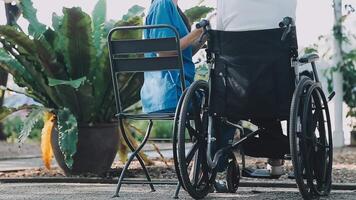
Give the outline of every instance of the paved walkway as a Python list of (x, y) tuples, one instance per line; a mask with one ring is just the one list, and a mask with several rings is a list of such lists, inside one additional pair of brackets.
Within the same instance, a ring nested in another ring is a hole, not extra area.
[[(113, 199), (112, 196), (115, 190), (115, 185), (97, 184), (47, 184), (0, 184), (0, 199), (13, 200), (56, 200), (60, 199), (65, 200), (106, 200)], [(232, 200), (236, 199), (241, 200), (273, 200), (277, 199), (284, 200), (292, 200), (301, 199), (300, 195), (296, 189), (257, 188), (240, 188), (236, 194), (209, 194), (206, 199), (211, 199)], [(149, 192), (149, 189), (147, 185), (124, 185), (122, 188), (122, 192), (120, 198), (115, 199), (130, 200), (150, 200), (167, 200), (171, 199), (175, 189), (175, 186), (156, 186), (157, 191), (153, 193)], [(354, 200), (356, 195), (356, 191), (334, 191), (329, 197), (320, 199), (337, 199)], [(180, 199), (191, 199), (185, 191), (180, 192)]]

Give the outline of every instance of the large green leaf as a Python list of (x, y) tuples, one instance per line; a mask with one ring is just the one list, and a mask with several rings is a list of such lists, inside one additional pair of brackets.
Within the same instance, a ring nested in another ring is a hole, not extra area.
[(64, 54), (70, 76), (73, 79), (77, 79), (87, 75), (95, 60), (95, 52), (92, 38), (91, 34), (92, 34), (91, 20), (90, 16), (83, 12), (80, 8), (77, 7), (73, 8), (64, 8), (63, 11), (64, 15), (63, 20), (63, 24), (61, 27), (61, 32), (65, 37), (64, 46), (66, 50)]
[(29, 74), (35, 81), (27, 83), (33, 86), (34, 90), (42, 94), (42, 96), (46, 96), (49, 101), (50, 105), (46, 106), (53, 108), (58, 108), (62, 103), (58, 95), (55, 90), (47, 85), (47, 79), (45, 79), (46, 74), (41, 61), (38, 51), (36, 43), (28, 37), (25, 33), (17, 31), (16, 29), (10, 26), (0, 26), (0, 36), (4, 37), (6, 42), (3, 43), (5, 49), (21, 63)]
[(29, 21), (29, 25), (28, 30), (30, 35), (34, 36), (34, 38), (37, 38), (42, 36), (42, 35), (46, 30), (46, 26), (38, 21), (36, 13), (37, 13), (37, 11), (33, 6), (33, 4), (31, 0), (21, 0), (20, 3), (22, 10), (23, 16)]
[(77, 120), (76, 119), (72, 113), (67, 109), (62, 109), (58, 111), (57, 115), (57, 119), (59, 135), (59, 143), (60, 149), (64, 156), (65, 162), (68, 168), (71, 169), (73, 165), (73, 157), (77, 150), (78, 134)]
[(65, 44), (66, 38), (63, 33), (63, 27), (62, 29), (63, 23), (63, 16), (60, 16), (55, 13), (53, 13), (52, 18), (52, 24), (55, 34), (54, 40), (52, 45), (57, 56), (57, 61), (66, 67), (66, 71), (68, 72), (67, 65), (64, 54), (67, 50)]
[[(138, 30), (127, 30), (125, 31), (116, 32), (114, 35), (113, 33), (113, 39), (141, 39), (142, 37), (142, 31)], [(136, 17), (133, 17), (128, 20), (121, 20), (114, 26), (137, 26), (142, 25), (143, 21), (142, 17), (138, 16), (134, 16)]]
[[(5, 25), (1, 25), (0, 28), (0, 36), (3, 36), (7, 42), (11, 43), (12, 44), (17, 45), (17, 49), (22, 53), (27, 55), (28, 56), (36, 55), (36, 51), (34, 43), (25, 33), (19, 31), (15, 28), (11, 26)], [(32, 59), (36, 59), (36, 57), (31, 57)]]
[(41, 38), (37, 40), (33, 40), (37, 51), (38, 57), (38, 59), (41, 65), (41, 67), (46, 75), (46, 77), (48, 77), (56, 79), (67, 79), (69, 78), (66, 70), (66, 67), (59, 62), (57, 60), (57, 56), (52, 47), (44, 37)]
[(104, 45), (106, 42), (106, 37), (104, 34), (104, 27), (106, 19), (106, 0), (99, 0), (96, 5), (93, 12), (92, 11), (93, 27), (93, 37), (95, 49), (97, 53), (95, 54), (97, 55), (101, 55), (103, 47), (103, 43)]
[(4, 107), (0, 107), (0, 122), (12, 114), (21, 110), (29, 109), (33, 109), (38, 108), (38, 106), (30, 105), (32, 106), (24, 105), (22, 106), (21, 106), (17, 108)]
[(84, 77), (74, 80), (66, 81), (68, 80), (63, 80), (48, 78), (49, 84), (49, 86), (53, 86), (64, 85), (71, 86), (72, 88), (77, 89), (86, 81), (86, 77)]
[(204, 6), (196, 6), (194, 7), (189, 9), (184, 12), (186, 16), (187, 16), (191, 23), (192, 22), (196, 22), (201, 19), (206, 17), (208, 13), (209, 13), (215, 9), (213, 8), (212, 8)]
[(0, 26), (0, 36), (4, 37), (4, 42), (2, 42), (5, 49), (21, 63), (32, 77), (36, 77), (37, 81), (41, 80), (43, 78), (42, 76), (41, 67), (38, 65), (40, 62), (38, 58), (36, 49), (35, 44), (25, 33), (19, 31), (13, 27), (9, 26)]
[(62, 26), (63, 20), (63, 16), (60, 16), (55, 13), (53, 13), (52, 16), (52, 26), (55, 31), (59, 31), (61, 26)]
[(89, 72), (90, 70), (95, 68), (95, 59), (96, 61), (94, 45), (92, 38), (92, 25), (90, 16), (85, 13), (79, 8), (75, 7), (76, 8), (64, 8), (63, 11), (64, 15), (62, 24), (60, 27), (60, 34), (64, 37), (58, 40), (57, 48), (61, 48), (62, 45), (65, 60), (69, 75), (72, 80), (87, 76), (88, 80), (80, 87), (77, 93), (79, 102), (77, 116), (79, 121), (87, 121), (94, 106), (93, 83), (93, 78)]
[(0, 51), (0, 65), (3, 66), (3, 69), (14, 76), (15, 76), (27, 81), (34, 81), (31, 76), (27, 73), (26, 69), (15, 59), (8, 54), (5, 50), (1, 48)]
[(54, 30), (48, 29), (45, 33), (46, 39), (50, 44), (53, 49), (50, 55), (51, 57), (56, 56), (55, 60), (56, 62), (52, 64), (55, 68), (53, 68), (58, 70), (57, 73), (53, 73), (53, 76), (47, 77), (49, 81), (49, 86), (55, 86), (57, 93), (60, 93), (60, 97), (63, 103), (63, 107), (69, 108), (75, 116), (79, 116), (80, 108), (80, 104), (78, 100), (78, 95), (74, 88), (70, 87), (66, 84), (53, 84), (53, 80), (57, 80), (70, 81), (70, 76), (69, 76), (64, 57), (64, 52), (66, 52), (66, 48), (64, 44), (65, 38), (61, 32), (63, 21), (63, 16), (59, 16), (53, 12), (52, 19), (52, 25)]
[(0, 107), (0, 122), (10, 115), (16, 111), (16, 109), (14, 108)]
[(142, 17), (144, 16), (144, 12), (145, 8), (138, 5), (135, 5), (129, 9), (127, 14), (124, 15), (122, 19), (122, 20), (127, 21), (131, 19), (129, 18), (138, 17), (136, 16)]
[(43, 107), (38, 107), (30, 112), (30, 113), (27, 117), (24, 122), (24, 125), (21, 132), (19, 137), (19, 141), (21, 144), (27, 139), (36, 123), (43, 118), (44, 113), (48, 111), (48, 109)]
[[(40, 89), (36, 83), (37, 80), (33, 78), (27, 70), (21, 64), (17, 59), (15, 59), (8, 54), (5, 50), (6, 49), (0, 49), (0, 67), (4, 70), (13, 75), (15, 83), (21, 87), (26, 87), (28, 91), (26, 95), (45, 105), (48, 103), (46, 98), (41, 94), (42, 93), (35, 90)], [(35, 93), (35, 95), (32, 94)]]

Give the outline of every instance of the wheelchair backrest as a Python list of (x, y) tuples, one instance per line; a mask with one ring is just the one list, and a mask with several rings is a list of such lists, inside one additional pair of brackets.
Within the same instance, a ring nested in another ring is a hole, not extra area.
[(289, 109), (294, 87), (294, 72), (291, 66), (291, 47), (294, 45), (291, 37), (282, 42), (281, 38), (285, 29), (270, 29), (268, 30), (246, 31), (233, 32), (231, 31), (221, 31), (211, 30), (209, 33), (208, 50), (214, 55), (214, 69), (211, 74), (211, 110), (214, 115), (226, 117), (238, 120), (244, 119), (263, 118), (286, 119), (289, 115)]

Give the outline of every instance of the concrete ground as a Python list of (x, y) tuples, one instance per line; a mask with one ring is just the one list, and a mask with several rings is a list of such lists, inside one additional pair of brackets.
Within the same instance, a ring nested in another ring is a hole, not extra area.
[[(116, 186), (112, 184), (85, 184), (63, 183), (0, 183), (0, 200), (83, 200), (103, 200), (112, 199)], [(273, 199), (290, 200), (302, 199), (297, 189), (267, 188), (241, 187), (236, 194), (209, 194), (206, 199), (211, 199), (232, 200), (236, 199), (241, 200), (271, 200)], [(167, 200), (172, 199), (175, 190), (175, 186), (169, 185), (155, 185), (157, 192), (151, 193), (147, 185), (123, 185), (121, 193), (121, 197), (115, 199), (130, 200), (150, 199), (155, 200)], [(354, 172), (356, 171), (355, 154), (355, 148), (347, 148), (336, 150), (334, 158), (338, 161), (338, 165), (334, 167), (335, 177), (339, 177), (337, 183), (355, 183), (356, 177)], [(39, 168), (44, 166), (41, 159), (35, 152), (28, 155), (17, 154), (11, 157), (5, 151), (2, 157), (0, 153), (0, 175), (1, 172), (25, 169)], [(334, 190), (330, 196), (321, 198), (327, 200), (335, 199), (356, 200), (356, 191), (350, 191)], [(171, 144), (160, 146), (161, 152), (167, 159), (172, 156)], [(159, 157), (156, 152), (149, 148), (145, 152), (150, 158)], [(180, 191), (180, 199), (192, 199), (185, 191)], [(292, 180), (283, 180), (288, 184)], [(9, 152), (9, 147), (2, 146)], [(55, 161), (52, 166), (56, 166)], [(32, 147), (27, 148), (32, 150)]]
[[(99, 184), (53, 184), (43, 183), (39, 184), (35, 183), (29, 184), (19, 184), (0, 184), (0, 200), (6, 200), (70, 200), (104, 200), (113, 199), (112, 196), (115, 190), (115, 185)], [(265, 188), (240, 188), (236, 194), (216, 194), (218, 193), (209, 194), (206, 199), (212, 199), (231, 200), (235, 199), (242, 200), (271, 200), (280, 199), (287, 200), (301, 199), (299, 192), (295, 189)], [(148, 199), (157, 200), (171, 200), (175, 190), (175, 186), (169, 186), (157, 185), (156, 188), (157, 192), (151, 193), (147, 185), (123, 185), (120, 197), (115, 199), (132, 200)], [(330, 196), (322, 199), (355, 200), (356, 198), (356, 191), (334, 191)], [(180, 199), (191, 199), (185, 191), (180, 191)]]

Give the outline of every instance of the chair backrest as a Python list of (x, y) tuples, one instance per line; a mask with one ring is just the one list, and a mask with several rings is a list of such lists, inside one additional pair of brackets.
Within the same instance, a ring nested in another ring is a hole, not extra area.
[[(113, 84), (117, 108), (119, 113), (123, 112), (120, 96), (118, 76), (119, 73), (132, 73), (141, 72), (158, 71), (179, 70), (181, 75), (180, 78), (182, 91), (186, 89), (184, 74), (184, 70), (181, 50), (180, 47), (180, 39), (179, 34), (175, 28), (169, 25), (151, 25), (147, 26), (134, 26), (118, 27), (113, 29), (109, 32), (108, 39), (109, 52)], [(174, 33), (174, 37), (151, 39), (115, 39), (115, 33), (129, 31), (139, 31), (148, 30), (152, 29), (169, 29)], [(156, 56), (152, 57), (146, 57), (144, 56), (149, 53), (156, 53)], [(159, 54), (165, 52), (172, 52), (167, 56), (160, 56)]]

